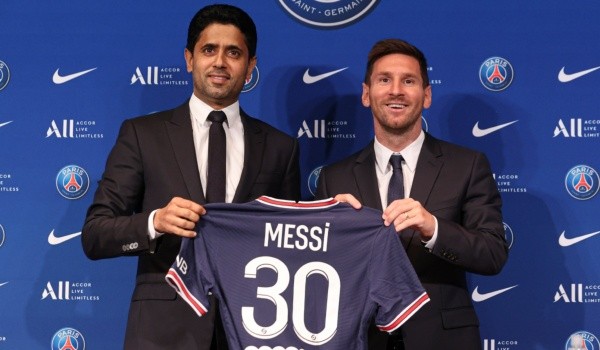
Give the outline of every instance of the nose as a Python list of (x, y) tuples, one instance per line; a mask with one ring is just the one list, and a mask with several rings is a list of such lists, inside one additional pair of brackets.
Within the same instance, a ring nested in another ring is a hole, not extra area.
[(393, 95), (403, 95), (404, 93), (404, 85), (402, 79), (393, 79), (392, 83), (390, 85), (390, 94)]
[(225, 50), (221, 50), (215, 55), (214, 66), (217, 67), (223, 67), (225, 66), (226, 58), (226, 54)]

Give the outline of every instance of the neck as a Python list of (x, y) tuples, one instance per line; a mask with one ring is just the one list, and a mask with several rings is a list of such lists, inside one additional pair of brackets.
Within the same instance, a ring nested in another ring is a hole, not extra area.
[(397, 129), (393, 129), (389, 130), (379, 127), (375, 127), (375, 135), (378, 141), (385, 147), (395, 152), (400, 152), (416, 140), (420, 134), (421, 130), (420, 125), (415, 124), (409, 128), (401, 130)]

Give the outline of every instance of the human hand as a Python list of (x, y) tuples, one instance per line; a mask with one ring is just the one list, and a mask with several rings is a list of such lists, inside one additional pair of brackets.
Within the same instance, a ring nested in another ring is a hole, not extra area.
[(334, 199), (340, 202), (348, 203), (349, 204), (355, 209), (360, 209), (362, 206), (360, 202), (351, 194), (339, 194), (334, 197)]
[(396, 231), (399, 232), (406, 228), (412, 228), (420, 232), (422, 241), (428, 241), (433, 235), (435, 228), (435, 220), (432, 214), (427, 211), (421, 204), (421, 203), (410, 198), (394, 200), (384, 211), (382, 217), (386, 226), (393, 224)]
[(206, 211), (204, 207), (192, 201), (178, 197), (174, 197), (166, 206), (156, 211), (153, 222), (155, 230), (159, 232), (177, 235), (184, 237), (195, 237), (196, 233), (194, 230), (195, 225), (199, 220), (201, 215), (205, 215)]

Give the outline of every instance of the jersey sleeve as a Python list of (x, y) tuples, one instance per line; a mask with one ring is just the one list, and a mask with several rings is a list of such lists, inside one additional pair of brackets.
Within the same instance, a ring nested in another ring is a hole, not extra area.
[(395, 230), (391, 227), (384, 227), (379, 231), (374, 243), (369, 271), (371, 285), (370, 296), (378, 306), (375, 317), (375, 322), (380, 331), (392, 332), (402, 325), (429, 301), (429, 297), (422, 286), (410, 262)]
[(208, 296), (210, 285), (205, 275), (208, 270), (210, 274), (210, 269), (205, 268), (208, 264), (204, 248), (204, 242), (203, 237), (199, 235), (195, 239), (183, 238), (181, 244), (180, 251), (166, 276), (166, 280), (176, 291), (193, 309), (200, 317), (207, 313), (209, 306)]

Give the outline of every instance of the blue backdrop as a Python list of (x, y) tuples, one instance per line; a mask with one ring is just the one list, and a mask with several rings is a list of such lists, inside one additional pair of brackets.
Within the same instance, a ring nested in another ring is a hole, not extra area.
[[(481, 321), (484, 350), (566, 349), (578, 338), (590, 349), (600, 349), (600, 273), (599, 181), (600, 157), (596, 149), (600, 136), (600, 47), (598, 43), (600, 3), (596, 1), (495, 2), (406, 0), (271, 0), (254, 1), (230, 0), (254, 17), (259, 31), (258, 66), (240, 99), (245, 111), (300, 139), (304, 199), (311, 199), (318, 168), (362, 148), (373, 137), (371, 113), (359, 103), (367, 52), (376, 40), (391, 37), (405, 38), (423, 50), (428, 58), (433, 95), (433, 106), (424, 113), (426, 129), (435, 136), (483, 151), (489, 156), (504, 202), (504, 219), (511, 248), (509, 261), (500, 276), (471, 276), (469, 282)], [(123, 258), (92, 262), (83, 255), (79, 239), (83, 220), (122, 120), (176, 106), (190, 96), (192, 88), (183, 57), (189, 19), (207, 1), (28, 1), (4, 0), (0, 8), (0, 349), (56, 349), (66, 333), (72, 334), (77, 350), (121, 348), (129, 300), (134, 280), (135, 258)]]

